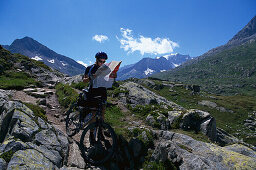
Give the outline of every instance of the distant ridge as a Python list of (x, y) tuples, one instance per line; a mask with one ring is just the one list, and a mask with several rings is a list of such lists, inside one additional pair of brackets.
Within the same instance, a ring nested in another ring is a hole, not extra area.
[(47, 65), (63, 73), (67, 74), (71, 76), (84, 73), (85, 67), (74, 60), (70, 58), (63, 55), (57, 53), (33, 39), (29, 37), (25, 37), (23, 38), (14, 40), (12, 44), (10, 46), (8, 45), (3, 45), (4, 48), (12, 52), (13, 53), (19, 53), (23, 55), (27, 56), (33, 59), (42, 61)]
[(250, 90), (256, 91), (256, 66), (256, 17), (253, 17), (251, 21), (240, 31), (230, 40), (226, 44), (210, 50), (201, 56), (195, 58), (172, 70), (154, 75), (151, 76), (163, 79), (167, 79), (173, 81), (180, 81), (186, 83), (197, 84), (201, 85), (203, 89), (216, 93), (234, 94), (240, 92), (246, 94), (250, 94)]
[(192, 58), (188, 55), (177, 54), (179, 53), (175, 54), (172, 54), (159, 57), (155, 58), (144, 58), (142, 59), (138, 62), (134, 64), (122, 67), (118, 72), (118, 80), (124, 80), (130, 78), (144, 78), (156, 73), (161, 72), (163, 72), (174, 68), (180, 65), (186, 61), (190, 60)]

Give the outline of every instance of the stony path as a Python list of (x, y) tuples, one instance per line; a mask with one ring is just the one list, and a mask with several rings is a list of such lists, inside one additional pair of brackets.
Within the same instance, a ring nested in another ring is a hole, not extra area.
[[(63, 109), (60, 105), (55, 92), (55, 89), (53, 89), (53, 94), (46, 98), (47, 107), (46, 112), (47, 117), (49, 121), (50, 121), (52, 125), (59, 129), (66, 134), (65, 123), (64, 119), (65, 117), (65, 109)], [(85, 163), (82, 157), (81, 157), (79, 148), (77, 144), (78, 143), (80, 139), (81, 133), (78, 134), (71, 138), (67, 138), (69, 139), (70, 146), (69, 144), (69, 153), (67, 165), (69, 167), (74, 167), (82, 169), (85, 167)]]

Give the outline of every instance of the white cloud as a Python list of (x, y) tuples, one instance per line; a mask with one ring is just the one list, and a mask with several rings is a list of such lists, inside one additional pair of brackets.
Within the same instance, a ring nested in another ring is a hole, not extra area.
[(94, 35), (92, 39), (100, 43), (104, 42), (104, 41), (108, 40), (108, 37), (105, 35), (95, 35), (95, 37)]
[(76, 62), (86, 67), (89, 65), (85, 63), (82, 61), (78, 61)]
[(162, 38), (162, 39), (158, 37), (154, 39), (140, 35), (138, 38), (134, 38), (132, 35), (132, 30), (128, 29), (120, 28), (121, 34), (122, 34), (122, 38), (120, 39), (117, 37), (121, 44), (120, 48), (122, 48), (129, 53), (131, 53), (135, 51), (139, 51), (143, 56), (146, 53), (158, 55), (156, 54), (164, 54), (173, 52), (173, 49), (180, 46), (177, 43), (172, 41), (167, 38)]

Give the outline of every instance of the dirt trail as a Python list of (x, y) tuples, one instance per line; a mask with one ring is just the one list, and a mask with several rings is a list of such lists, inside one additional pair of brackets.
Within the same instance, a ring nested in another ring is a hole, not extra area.
[[(61, 107), (57, 98), (56, 92), (54, 88), (53, 92), (54, 93), (46, 98), (46, 102), (48, 107), (46, 109), (46, 115), (49, 121), (55, 127), (59, 129), (65, 134), (66, 134), (65, 120), (64, 120), (66, 110)], [(79, 149), (78, 144), (80, 140), (81, 132), (76, 135), (72, 137), (73, 138), (68, 137), (70, 145), (69, 146), (69, 154), (67, 164), (68, 167), (75, 167), (83, 169), (85, 167), (85, 163), (82, 157)]]

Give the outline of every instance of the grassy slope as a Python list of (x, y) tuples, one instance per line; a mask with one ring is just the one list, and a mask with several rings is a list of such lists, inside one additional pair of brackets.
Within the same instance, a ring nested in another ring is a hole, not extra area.
[(42, 67), (48, 70), (50, 70), (50, 68), (42, 63), (43, 62), (33, 60), (28, 58), (28, 57), (18, 54), (13, 54), (8, 51), (4, 49), (0, 49), (0, 88), (5, 89), (19, 89), (17, 90), (23, 89), (28, 86), (31, 85), (39, 85), (41, 84), (34, 79), (36, 78), (31, 77), (29, 74), (24, 72), (18, 71), (15, 65), (20, 65), (26, 67), (28, 70), (33, 67)]
[(188, 65), (166, 72), (158, 74), (153, 76), (154, 77), (171, 80), (172, 81), (180, 81), (189, 84), (189, 83), (201, 85), (205, 90), (215, 93), (230, 94), (238, 93), (251, 96), (256, 93), (256, 86), (255, 88), (256, 80), (256, 42), (252, 42), (252, 43), (240, 46), (227, 50), (225, 50), (215, 55), (206, 57), (193, 64)]
[[(174, 87), (171, 92), (169, 87), (165, 87), (160, 90), (155, 90), (149, 87), (146, 87), (158, 94), (188, 109), (198, 109), (209, 112), (213, 116), (215, 117), (217, 123), (217, 127), (219, 127), (232, 134), (239, 138), (243, 138), (245, 142), (247, 142), (256, 145), (255, 138), (245, 138), (250, 131), (243, 126), (243, 121), (248, 117), (248, 113), (252, 112), (252, 111), (256, 110), (256, 96), (241, 96), (243, 95), (224, 96), (216, 95), (203, 92), (197, 95), (192, 95), (191, 91), (187, 90), (183, 87)], [(216, 109), (205, 106), (199, 105), (198, 102), (203, 100), (206, 100), (214, 102), (220, 107), (224, 107), (228, 110), (232, 110), (234, 113), (226, 112), (222, 112)], [(161, 83), (160, 81), (154, 80), (155, 83)], [(236, 135), (239, 131), (240, 135)]]

